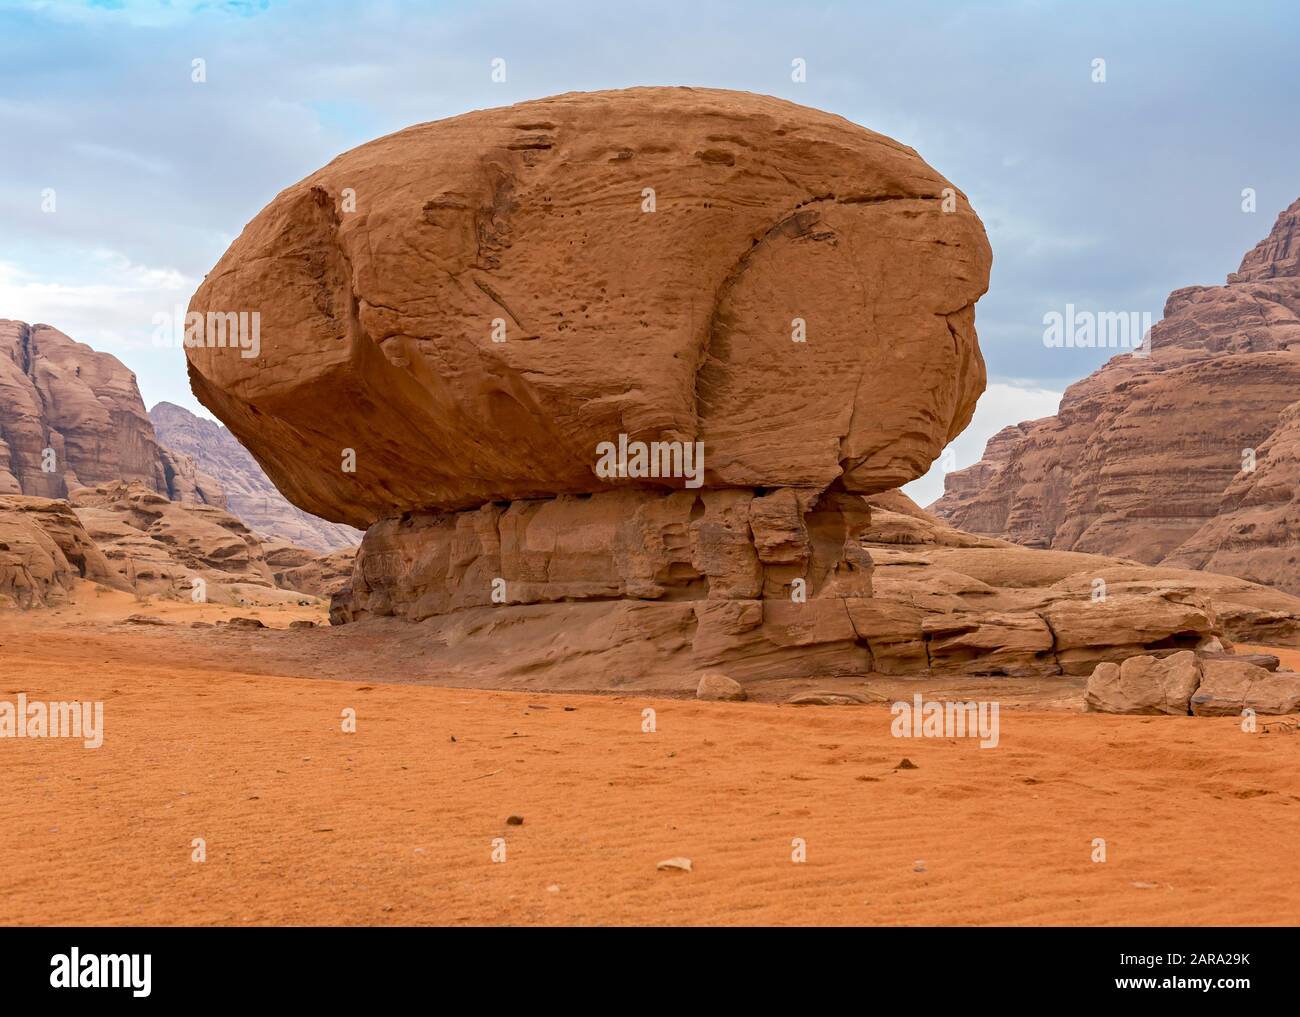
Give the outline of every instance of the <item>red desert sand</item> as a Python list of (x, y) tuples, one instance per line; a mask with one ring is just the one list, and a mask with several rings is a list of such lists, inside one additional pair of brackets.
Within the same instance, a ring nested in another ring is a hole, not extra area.
[[(1000, 747), (982, 751), (975, 739), (893, 738), (887, 706), (799, 707), (761, 703), (708, 703), (641, 696), (488, 691), (312, 678), (309, 666), (277, 672), (283, 652), (223, 653), (221, 640), (255, 638), (259, 633), (189, 629), (188, 620), (226, 618), (248, 609), (164, 603), (141, 608), (127, 594), (92, 594), (85, 585), (74, 608), (0, 615), (1, 698), (104, 700), (106, 735), (99, 750), (69, 739), (0, 739), (6, 793), (0, 796), (0, 920), (5, 923), (326, 924), (820, 924), (1294, 924), (1300, 920), (1300, 886), (1294, 878), (1294, 837), (1300, 809), (1300, 743), (1293, 718), (1264, 719), (1252, 735), (1235, 719), (1084, 715), (1077, 712), (1084, 679), (1057, 679), (1074, 697), (1049, 709), (1014, 705), (1021, 679), (987, 679), (983, 695), (1003, 698)], [(275, 608), (257, 615), (270, 627), (320, 615), (320, 608)], [(319, 640), (326, 631), (260, 633), (265, 643)], [(125, 625), (120, 620), (141, 609), (177, 625)], [(660, 861), (691, 858), (693, 871), (657, 870)], [(356, 710), (356, 733), (341, 730), (347, 708)], [(1094, 838), (1105, 838), (1106, 862), (1094, 862)], [(1281, 650), (1284, 668), (1300, 665), (1300, 652)], [(796, 837), (806, 844), (806, 863), (792, 862)], [(645, 709), (655, 710), (655, 732), (642, 732)], [(197, 837), (206, 845), (206, 862), (193, 861)]]

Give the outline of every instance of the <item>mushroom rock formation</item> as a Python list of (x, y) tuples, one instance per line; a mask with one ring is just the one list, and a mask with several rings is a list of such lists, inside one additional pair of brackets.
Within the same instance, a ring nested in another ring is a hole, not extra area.
[[(197, 291), (189, 311), (201, 322), (257, 313), (258, 333), (234, 344), (206, 331), (187, 349), (192, 387), (296, 506), (334, 521), (368, 528), (346, 585), (331, 597), (334, 623), (419, 621), (444, 681), (693, 690), (704, 673), (755, 682), (864, 674), (1088, 675), (1097, 662), (1218, 645), (1217, 637), (1300, 632), (1300, 602), (1242, 582), (1085, 554), (1034, 552), (944, 526), (893, 489), (919, 475), (968, 422), (985, 378), (974, 330), (974, 303), (986, 288), (991, 257), (982, 227), (963, 195), (904, 146), (835, 117), (771, 98), (713, 90), (639, 89), (558, 97), (417, 126), (358, 148), (278, 196), (245, 230)], [(635, 468), (655, 442), (672, 474)], [(1114, 595), (1093, 607), (1099, 577)]]
[[(300, 509), (367, 529), (347, 586), (332, 598), (336, 623), (393, 616), (423, 622), (446, 677), (606, 687), (631, 683), (692, 689), (704, 672), (749, 680), (867, 673), (1088, 674), (1097, 661), (1206, 645), (1226, 626), (1202, 588), (1179, 573), (1136, 575), (1134, 562), (1083, 555), (1041, 556), (943, 526), (892, 490), (921, 473), (969, 420), (985, 378), (974, 330), (974, 303), (986, 288), (991, 257), (981, 224), (964, 197), (908, 148), (835, 117), (770, 98), (714, 90), (639, 89), (558, 97), (414, 127), (353, 150), (279, 196), (253, 220), (200, 287), (189, 309), (201, 321), (257, 320), (256, 333), (233, 343), (207, 329), (187, 349), (192, 387)], [(1249, 583), (1221, 592), (1237, 631), (1294, 624), (1300, 611), (1263, 612)], [(1087, 612), (1099, 571), (1114, 583), (1114, 602)], [(638, 469), (637, 450), (664, 452), (667, 471)], [(628, 470), (605, 469), (613, 450), (632, 459)]]
[(348, 588), (334, 597), (336, 623), (377, 616), (465, 621), (487, 611), (522, 612), (514, 631), (542, 644), (557, 624), (576, 642), (551, 662), (591, 652), (582, 639), (670, 657), (686, 646), (701, 667), (754, 676), (782, 668), (808, 673), (867, 670), (872, 657), (845, 605), (871, 596), (871, 561), (859, 539), (871, 516), (862, 495), (892, 489), (920, 475), (969, 420), (985, 379), (974, 328), (974, 303), (986, 289), (992, 256), (981, 224), (964, 196), (907, 147), (839, 118), (776, 99), (718, 90), (648, 88), (557, 97), (420, 125), (357, 148), (281, 194), (251, 222), (198, 289), (189, 311), (200, 320), (257, 312), (257, 341), (232, 343), (206, 333), (187, 348), (193, 392), (249, 450), (290, 501), (323, 518), (368, 528)]

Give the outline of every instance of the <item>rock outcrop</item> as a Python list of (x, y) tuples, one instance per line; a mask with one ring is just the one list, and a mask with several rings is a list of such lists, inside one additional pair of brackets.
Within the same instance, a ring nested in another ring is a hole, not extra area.
[(222, 425), (199, 417), (184, 408), (162, 401), (149, 410), (149, 417), (164, 451), (183, 454), (218, 483), (225, 496), (225, 507), (258, 533), (322, 552), (329, 552), (358, 545), (363, 534), (355, 529), (312, 516), (291, 504), (274, 486), (253, 457)]
[(91, 538), (70, 505), (65, 501), (26, 496), (0, 496), (0, 605), (27, 608), (55, 606), (67, 602), (77, 579), (85, 579), (125, 591), (131, 587), (117, 572)]
[(1100, 663), (1088, 680), (1085, 696), (1085, 709), (1096, 712), (1131, 714), (1156, 714), (1208, 716), (1241, 716), (1247, 711), (1262, 715), (1282, 715), (1300, 711), (1300, 674), (1270, 671), (1244, 660), (1205, 657), (1186, 651), (1160, 658), (1136, 655), (1120, 664)]
[(136, 593), (196, 597), (208, 601), (226, 603), (275, 603), (297, 598), (279, 589), (259, 538), (235, 516), (213, 506), (180, 504), (153, 492), (138, 482), (130, 484), (118, 482), (73, 491), (71, 502), (76, 515), (118, 576)]
[[(260, 539), (237, 518), (214, 506), (178, 503), (155, 492), (140, 481), (112, 483), (74, 490), (69, 501), (25, 496), (0, 496), (0, 606), (44, 607), (67, 603), (78, 579), (145, 597), (158, 596), (227, 604), (272, 604), (303, 601), (306, 596), (328, 597), (343, 560), (321, 562), (311, 551), (300, 551), (294, 568), (274, 570)], [(278, 549), (278, 563), (284, 565), (283, 549)]]
[(1090, 711), (1117, 713), (1187, 715), (1190, 711), (1190, 702), (1202, 680), (1200, 664), (1194, 651), (1181, 651), (1162, 658), (1146, 655), (1130, 657), (1121, 664), (1106, 662), (1097, 665), (1089, 679), (1085, 696), (1085, 706)]
[(1163, 319), (1152, 328), (1148, 356), (1121, 355), (1066, 391), (1057, 415), (1003, 430), (990, 441), (980, 464), (948, 475), (944, 494), (932, 511), (962, 530), (1004, 537), (1026, 546), (1118, 555), (1141, 561), (1224, 572), (1300, 594), (1300, 402), (1300, 266), (1300, 204), (1298, 200), (1279, 217), (1270, 235), (1252, 250), (1224, 286), (1190, 286), (1170, 294)]
[(59, 499), (79, 487), (115, 481), (137, 482), (176, 501), (222, 505), (220, 487), (191, 463), (160, 448), (137, 388), (135, 376), (116, 357), (96, 351), (49, 326), (2, 319), (0, 323), (0, 493)]
[(357, 547), (347, 547), (323, 555), (311, 550), (284, 545), (271, 544), (266, 547), (266, 558), (277, 586), (306, 593), (327, 600), (351, 586)]

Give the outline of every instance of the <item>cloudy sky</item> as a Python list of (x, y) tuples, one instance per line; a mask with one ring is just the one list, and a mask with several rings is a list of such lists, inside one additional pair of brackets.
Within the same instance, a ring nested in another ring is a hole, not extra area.
[[(1220, 282), (1300, 191), (1300, 4), (1284, 2), (986, 2), (591, 2), (248, 2), (0, 1), (0, 317), (47, 322), (124, 360), (137, 374), (147, 405), (164, 398), (200, 410), (189, 393), (178, 351), (153, 348), (152, 316), (182, 304), (247, 221), (277, 192), (352, 146), (409, 124), (566, 91), (654, 84), (689, 84), (764, 92), (837, 113), (910, 145), (966, 193), (988, 229), (995, 256), (990, 292), (978, 305), (977, 324), (991, 382), (971, 426), (946, 460), (961, 468), (978, 459), (986, 438), (1002, 426), (1053, 412), (1063, 388), (1105, 361), (1104, 351), (1047, 349), (1042, 316), (1071, 302), (1081, 309), (1160, 312), (1171, 288)], [(942, 491), (938, 467), (908, 490), (924, 504)], [(493, 58), (506, 60), (506, 82), (491, 81)], [(806, 60), (807, 81), (791, 81), (793, 59)], [(193, 60), (206, 61), (206, 82), (192, 82)], [(1256, 193), (1257, 212), (1242, 211), (1245, 188)], [(1093, 81), (1098, 58), (1105, 60), (1105, 82)]]

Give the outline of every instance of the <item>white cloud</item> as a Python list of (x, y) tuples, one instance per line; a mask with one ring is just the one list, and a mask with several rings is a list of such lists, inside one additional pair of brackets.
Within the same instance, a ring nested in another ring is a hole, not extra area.
[(1055, 414), (1063, 393), (1016, 380), (990, 383), (980, 399), (971, 423), (949, 446), (927, 474), (905, 486), (902, 490), (921, 506), (927, 506), (943, 494), (945, 463), (949, 469), (963, 469), (980, 460), (988, 440), (1004, 427)]
[(74, 153), (90, 161), (110, 162), (156, 175), (161, 175), (170, 171), (170, 166), (165, 162), (145, 157), (133, 152), (110, 146), (88, 142), (76, 142), (71, 146)]
[(2, 316), (32, 323), (46, 323), (95, 348), (113, 353), (150, 347), (154, 315), (161, 311), (171, 313), (177, 304), (186, 305), (198, 282), (171, 268), (158, 268), (135, 263), (117, 251), (101, 249), (81, 252), (75, 264), (69, 265), (62, 279), (33, 273), (11, 262), (0, 261), (0, 312)]

